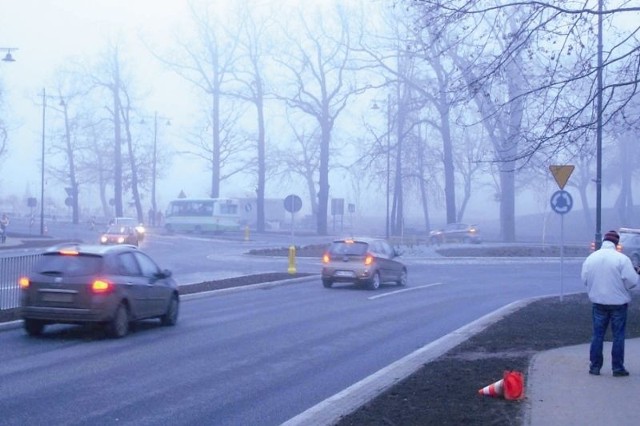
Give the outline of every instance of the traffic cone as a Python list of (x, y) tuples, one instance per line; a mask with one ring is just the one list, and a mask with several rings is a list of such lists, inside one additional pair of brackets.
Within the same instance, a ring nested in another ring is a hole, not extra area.
[(517, 371), (505, 371), (503, 378), (504, 398), (508, 400), (519, 400), (524, 398), (524, 377), (522, 373)]
[(498, 397), (503, 395), (504, 379), (502, 379), (497, 381), (492, 384), (480, 389), (478, 392), (481, 395), (485, 395), (493, 397)]
[(504, 371), (503, 378), (490, 385), (480, 389), (478, 392), (481, 395), (485, 395), (493, 397), (503, 397), (507, 400), (519, 400), (524, 398), (524, 378), (522, 372), (512, 371)]

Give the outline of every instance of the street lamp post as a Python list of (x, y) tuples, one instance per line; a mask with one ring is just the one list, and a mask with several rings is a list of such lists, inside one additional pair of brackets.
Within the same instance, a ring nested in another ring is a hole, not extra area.
[[(156, 226), (157, 216), (156, 183), (157, 179), (157, 149), (158, 127), (158, 120), (159, 116), (156, 110), (154, 114), (154, 127), (153, 138), (152, 161), (152, 172), (151, 205), (151, 212), (150, 223), (152, 226)], [(171, 124), (169, 119), (165, 119), (167, 120), (166, 125), (168, 126)]]
[(391, 143), (390, 144), (391, 137), (390, 135), (391, 131), (391, 119), (390, 98), (390, 94), (387, 97), (387, 142), (386, 165), (386, 170), (387, 174), (386, 179), (386, 239), (389, 239), (390, 233), (390, 159)]
[(152, 210), (153, 212), (151, 220), (152, 224), (155, 228), (156, 224), (157, 213), (156, 192), (156, 181), (157, 147), (157, 123), (158, 115), (156, 110), (154, 117), (154, 137), (153, 141), (152, 168)]
[(596, 141), (596, 219), (595, 242), (595, 248), (599, 249), (601, 245), (601, 241), (602, 235), (601, 231), (602, 191), (602, 107), (603, 69), (603, 36), (602, 32), (603, 20), (603, 0), (599, 0), (598, 5), (598, 35), (597, 58), (597, 118)]
[(7, 62), (15, 62), (15, 60), (11, 54), (12, 49), (13, 50), (17, 50), (19, 48), (12, 48), (0, 47), (0, 50), (4, 51), (8, 51), (7, 52), (5, 56), (2, 60), (2, 61)]
[(45, 169), (45, 134), (46, 100), (46, 91), (43, 87), (42, 96), (43, 103), (42, 116), (42, 133), (41, 156), (41, 189), (40, 212), (40, 235), (42, 236), (45, 234), (44, 229), (44, 196), (45, 188), (44, 190), (45, 181), (44, 177)]

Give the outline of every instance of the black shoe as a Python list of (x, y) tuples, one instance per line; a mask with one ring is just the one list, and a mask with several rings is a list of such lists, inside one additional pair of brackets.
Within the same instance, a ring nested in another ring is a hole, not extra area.
[(629, 372), (627, 370), (623, 369), (621, 370), (619, 370), (613, 371), (613, 376), (616, 377), (624, 377), (629, 376)]
[(600, 375), (600, 370), (595, 368), (591, 368), (590, 370), (589, 368), (589, 374), (594, 375)]

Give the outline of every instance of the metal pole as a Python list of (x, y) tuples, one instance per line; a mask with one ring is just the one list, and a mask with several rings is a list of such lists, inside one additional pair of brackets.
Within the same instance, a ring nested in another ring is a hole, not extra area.
[(45, 168), (45, 131), (46, 97), (46, 91), (43, 87), (42, 96), (43, 103), (42, 116), (42, 133), (41, 156), (41, 189), (40, 212), (40, 235), (43, 236), (44, 234), (44, 186), (45, 182), (44, 178)]
[(387, 106), (387, 150), (386, 167), (387, 169), (386, 186), (386, 239), (389, 239), (390, 233), (390, 149), (391, 141), (390, 143), (391, 124), (390, 95), (388, 95)]
[(597, 165), (596, 188), (596, 217), (595, 248), (596, 250), (600, 248), (602, 239), (601, 227), (602, 181), (602, 98), (603, 76), (602, 68), (603, 66), (603, 41), (602, 28), (603, 24), (602, 19), (603, 0), (599, 0), (598, 9), (598, 56), (597, 79), (597, 138), (596, 159)]
[(156, 224), (157, 209), (156, 198), (156, 175), (157, 153), (157, 123), (158, 115), (155, 111), (154, 120), (154, 134), (153, 149), (152, 180), (152, 209), (153, 213), (152, 218), (152, 225), (155, 226)]
[(564, 270), (564, 213), (561, 216), (561, 232), (560, 237), (561, 235), (560, 248), (560, 301), (563, 302), (563, 290), (564, 284), (563, 280)]

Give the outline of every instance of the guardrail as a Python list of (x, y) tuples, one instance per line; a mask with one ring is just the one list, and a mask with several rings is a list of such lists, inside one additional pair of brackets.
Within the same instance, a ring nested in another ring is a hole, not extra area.
[(39, 254), (24, 255), (0, 258), (0, 310), (5, 310), (19, 307), (20, 303), (20, 289), (18, 283), (20, 277), (28, 273), (41, 255)]

